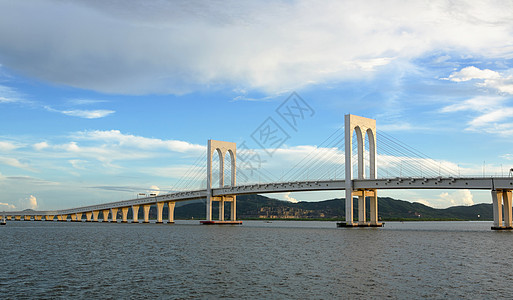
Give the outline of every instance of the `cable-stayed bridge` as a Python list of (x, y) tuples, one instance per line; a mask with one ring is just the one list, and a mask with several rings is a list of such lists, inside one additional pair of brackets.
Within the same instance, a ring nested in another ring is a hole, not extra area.
[[(182, 190), (161, 195), (153, 195), (135, 199), (54, 211), (23, 211), (1, 212), (0, 216), (8, 220), (54, 220), (67, 221), (69, 216), (72, 221), (82, 221), (84, 214), (87, 221), (117, 222), (118, 212), (121, 212), (121, 222), (128, 222), (128, 211), (132, 211), (132, 222), (138, 223), (139, 208), (143, 209), (143, 223), (148, 223), (150, 207), (155, 204), (157, 208), (157, 223), (163, 223), (163, 211), (166, 206), (168, 210), (168, 223), (174, 223), (174, 210), (176, 202), (206, 199), (206, 219), (202, 224), (241, 224), (236, 215), (236, 199), (238, 195), (288, 192), (329, 191), (345, 190), (346, 198), (350, 195), (358, 198), (357, 210), (359, 216), (353, 216), (353, 201), (346, 201), (346, 222), (340, 224), (345, 227), (354, 227), (381, 226), (378, 216), (377, 191), (387, 189), (457, 189), (490, 190), (493, 204), (494, 221), (492, 229), (513, 229), (512, 202), (513, 178), (500, 176), (460, 176), (460, 167), (450, 163), (435, 161), (422, 153), (383, 133), (377, 134), (375, 120), (346, 114), (344, 130), (340, 129), (336, 131), (293, 166), (283, 171), (279, 179), (263, 168), (255, 168), (250, 163), (249, 157), (254, 157), (258, 154), (253, 150), (240, 149), (238, 154), (236, 143), (209, 140), (206, 153), (197, 159), (194, 165), (184, 175), (176, 186)], [(214, 218), (211, 211), (215, 201), (219, 203), (219, 216)], [(366, 215), (365, 200), (370, 196), (370, 216)], [(225, 203), (229, 203), (230, 219), (225, 221)], [(199, 181), (204, 188), (195, 189)], [(377, 141), (379, 137), (380, 152), (378, 152)], [(237, 154), (240, 162), (237, 168)], [(237, 185), (237, 177), (242, 179)]]

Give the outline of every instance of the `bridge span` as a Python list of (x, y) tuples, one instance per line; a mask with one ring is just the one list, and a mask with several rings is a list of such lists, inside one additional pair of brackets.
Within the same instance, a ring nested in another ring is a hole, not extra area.
[[(205, 224), (240, 224), (236, 217), (236, 199), (238, 195), (293, 192), (345, 190), (346, 197), (358, 197), (358, 222), (353, 221), (353, 201), (346, 201), (346, 220), (343, 227), (383, 226), (378, 220), (378, 205), (377, 198), (378, 190), (417, 189), (457, 189), (490, 190), (493, 204), (494, 221), (492, 229), (513, 229), (512, 199), (513, 177), (411, 177), (377, 178), (375, 120), (346, 114), (345, 121), (345, 133), (346, 147), (345, 151), (346, 169), (345, 180), (315, 180), (236, 185), (236, 143), (209, 140), (207, 154), (207, 185), (205, 189), (175, 192), (161, 195), (60, 210), (46, 211), (37, 211), (29, 210), (0, 212), (3, 219), (10, 220), (52, 220), (67, 221), (69, 216), (72, 221), (82, 221), (84, 214), (86, 222), (98, 222), (100, 216), (104, 222), (117, 222), (118, 211), (121, 212), (121, 222), (128, 223), (128, 211), (132, 210), (132, 222), (139, 223), (138, 217), (139, 209), (143, 208), (143, 223), (149, 223), (149, 212), (152, 205), (157, 207), (157, 223), (163, 223), (163, 210), (166, 205), (169, 213), (167, 223), (174, 223), (174, 210), (176, 202), (206, 199), (206, 220), (201, 222)], [(221, 159), (227, 155), (231, 156), (231, 181), (229, 185), (224, 185), (224, 158), (220, 160), (219, 180), (220, 188), (212, 187), (212, 157), (216, 151)], [(358, 177), (353, 179), (353, 166), (351, 149), (353, 132), (356, 132), (358, 148)], [(370, 142), (369, 153), (369, 178), (365, 177), (364, 158), (364, 143), (366, 133)], [(212, 202), (219, 202), (219, 216), (215, 221), (212, 216)], [(365, 201), (366, 197), (370, 197), (370, 223), (366, 215)], [(225, 220), (225, 202), (230, 203), (230, 220)]]
[[(141, 206), (144, 211), (144, 222), (149, 223), (149, 207), (155, 204), (157, 208), (157, 223), (163, 223), (162, 215), (163, 209), (166, 204), (169, 210), (167, 223), (174, 223), (174, 208), (176, 202), (206, 199), (207, 195), (207, 189), (172, 193), (161, 195), (127, 200), (54, 211), (34, 211), (33, 210), (5, 212), (0, 213), (8, 219), (27, 219), (42, 220), (43, 216), (47, 220), (53, 220), (56, 216), (59, 221), (66, 221), (69, 215), (72, 221), (81, 221), (84, 214), (87, 221), (98, 221), (100, 216), (104, 222), (110, 218), (113, 222), (117, 222), (117, 211), (121, 210), (122, 218), (121, 222), (127, 222), (128, 210), (132, 208), (133, 222), (138, 222), (138, 211)], [(381, 190), (390, 189), (461, 189), (507, 191), (513, 189), (513, 178), (508, 177), (450, 178), (439, 177), (429, 178), (400, 177), (383, 179), (353, 179), (353, 187), (355, 195), (363, 191), (369, 192), (377, 189)], [(280, 182), (272, 183), (241, 185), (230, 187), (212, 188), (212, 197), (232, 197), (240, 195), (277, 193), (288, 192), (327, 191), (345, 190), (345, 180), (316, 180), (314, 181)]]

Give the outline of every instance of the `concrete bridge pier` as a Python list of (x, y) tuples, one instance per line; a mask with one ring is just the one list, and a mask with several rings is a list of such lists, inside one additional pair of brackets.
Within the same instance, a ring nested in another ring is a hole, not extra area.
[(224, 211), (225, 206), (225, 202), (224, 197), (220, 197), (219, 202), (219, 215), (218, 220), (220, 221), (224, 221), (225, 209)]
[(143, 205), (144, 215), (144, 219), (143, 223), (149, 223), (149, 213), (151, 206), (150, 204), (146, 204), (148, 205)]
[(98, 216), (100, 211), (98, 210), (94, 210), (96, 211), (92, 211), (92, 214), (93, 218), (92, 222), (98, 222)]
[(53, 215), (46, 215), (45, 217), (45, 221), (53, 221), (54, 217)]
[(132, 223), (139, 223), (138, 218), (139, 205), (132, 205), (132, 209), (133, 217)]
[(156, 203), (157, 209), (157, 219), (156, 223), (159, 224), (163, 224), (163, 222), (162, 215), (165, 202), (158, 202)]
[(123, 207), (122, 209), (121, 207), (122, 215), (122, 219), (121, 223), (128, 223), (127, 217), (128, 215), (129, 207)]
[(358, 226), (365, 226), (367, 225), (366, 218), (366, 191), (362, 189), (361, 193), (362, 194), (358, 196)]
[(76, 221), (78, 222), (82, 222), (82, 217), (83, 213), (77, 213), (75, 214), (76, 216)]
[(109, 222), (108, 215), (109, 217), (110, 210), (108, 209), (104, 210), (102, 210), (102, 213), (103, 217), (102, 222)]
[(494, 221), (493, 225), (490, 229), (497, 230), (509, 230), (513, 229), (512, 201), (512, 190), (493, 190), (491, 191), (493, 206), (493, 211)]
[(370, 197), (370, 226), (373, 227), (379, 227), (383, 226), (383, 224), (379, 222), (378, 213), (378, 203), (377, 190), (375, 189), (371, 191), (373, 191), (373, 195), (371, 196)]
[(232, 221), (236, 221), (236, 196), (233, 196), (233, 200), (231, 202), (231, 219)]
[(171, 202), (167, 202), (168, 206), (168, 224), (173, 224), (174, 222), (174, 214), (175, 202), (169, 201)]
[(14, 219), (16, 220), (14, 221), (20, 221), (21, 219), (21, 215), (15, 215)]
[(86, 222), (91, 222), (92, 220), (92, 212), (86, 212)]
[(12, 216), (9, 215), (5, 218), (8, 220), (12, 220)]
[(36, 215), (35, 217), (34, 215), (34, 220), (37, 221), (42, 221), (42, 215)]
[(31, 220), (31, 216), (29, 215), (25, 215), (24, 218), (25, 221), (30, 221)]
[(110, 209), (111, 217), (111, 222), (113, 223), (117, 223), (117, 214), (118, 208), (112, 208)]
[(77, 217), (76, 214), (72, 214), (70, 216), (71, 218), (71, 222), (76, 222), (77, 221)]

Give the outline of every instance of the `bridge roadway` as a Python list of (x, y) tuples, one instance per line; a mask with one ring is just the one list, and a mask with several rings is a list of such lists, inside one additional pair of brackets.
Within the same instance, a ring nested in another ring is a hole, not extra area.
[[(353, 190), (390, 189), (461, 189), (484, 190), (513, 190), (513, 177), (462, 177), (458, 178), (450, 177), (419, 178), (407, 177), (403, 178), (375, 179), (353, 179)], [(171, 216), (174, 210), (174, 202), (187, 201), (206, 198), (207, 189), (178, 192), (155, 196), (121, 201), (61, 210), (45, 211), (1, 211), (0, 216), (17, 216), (17, 219), (30, 219), (30, 217), (41, 220), (41, 216), (55, 216), (61, 216), (63, 221), (67, 220), (67, 215), (72, 215), (72, 221), (79, 213), (81, 221), (81, 214), (86, 212), (87, 220), (91, 218), (90, 213), (96, 212), (96, 220), (99, 212), (104, 212), (104, 218), (111, 210), (112, 217), (118, 209), (138, 208), (142, 205), (145, 209), (145, 222), (151, 205), (157, 204), (161, 220), (162, 207), (164, 203), (168, 203)], [(345, 180), (318, 180), (312, 181), (286, 182), (240, 185), (230, 187), (212, 188), (212, 196), (214, 197), (287, 192), (345, 190)], [(126, 212), (123, 211), (124, 217), (126, 223)], [(170, 217), (169, 222), (175, 221)]]

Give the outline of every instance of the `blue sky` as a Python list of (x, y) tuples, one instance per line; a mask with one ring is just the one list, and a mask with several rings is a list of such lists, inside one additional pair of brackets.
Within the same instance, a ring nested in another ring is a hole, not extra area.
[[(310, 153), (343, 124), (343, 115), (350, 113), (377, 119), (378, 130), (402, 141), (444, 166), (465, 175), (506, 175), (513, 164), (512, 138), (513, 134), (513, 4), (509, 1), (301, 1), (257, 2), (145, 1), (0, 1), (0, 195), (0, 209), (57, 209), (134, 198), (138, 193), (158, 189), (162, 192), (188, 187), (199, 188), (204, 183), (196, 176), (188, 182), (181, 180), (194, 165), (199, 165), (208, 138), (243, 143), (265, 158), (259, 172), (277, 180), (290, 173), (288, 169)], [(459, 191), (381, 191), (380, 195), (425, 203), (436, 207), (491, 202), (489, 192)], [(279, 123), (290, 138), (269, 156), (251, 136), (269, 118)], [(293, 129), (281, 119), (276, 111), (294, 91), (311, 108)], [(342, 192), (277, 194), (280, 199), (312, 201), (344, 196)], [(326, 172), (328, 177), (339, 176), (336, 162)], [(250, 181), (264, 180), (255, 173)], [(335, 150), (321, 147), (317, 153)]]

